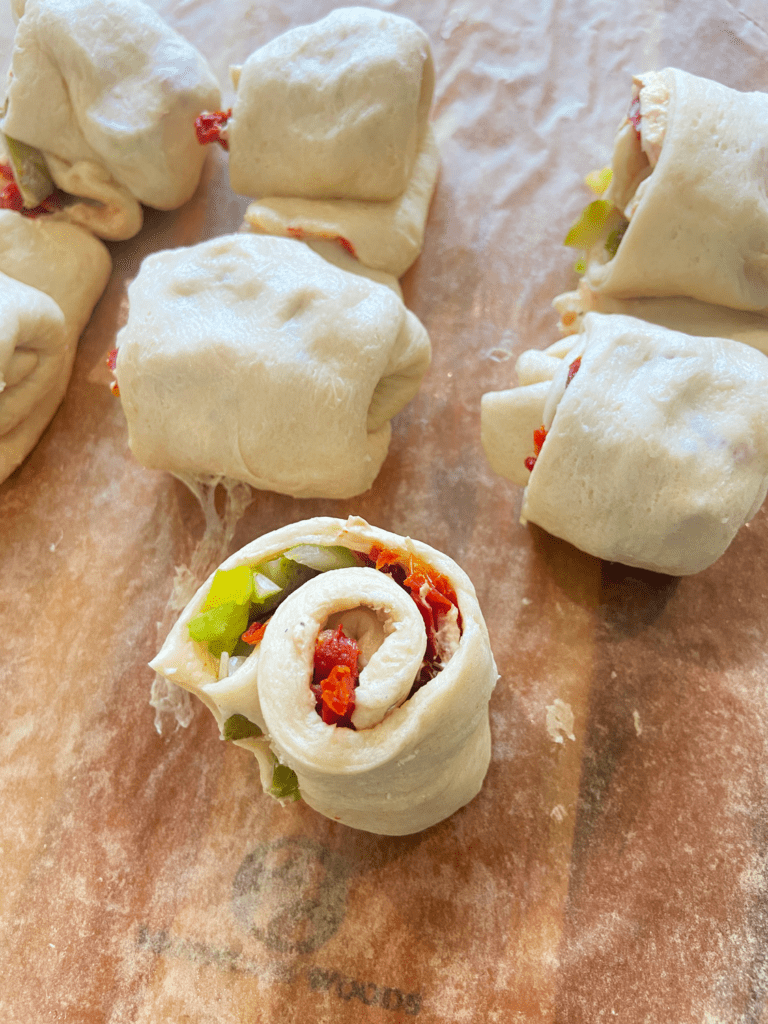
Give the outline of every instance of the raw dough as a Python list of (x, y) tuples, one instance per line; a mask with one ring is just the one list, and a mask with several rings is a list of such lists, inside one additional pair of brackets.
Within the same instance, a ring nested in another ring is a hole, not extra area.
[(3, 209), (0, 213), (0, 409), (0, 482), (6, 479), (32, 449), (62, 401), (71, 373), (78, 339), (109, 278), (112, 263), (105, 246), (82, 228), (45, 217), (33, 220)]
[[(723, 553), (737, 532), (759, 510), (768, 489), (768, 358), (754, 348), (725, 339), (689, 336), (625, 316), (592, 313), (585, 315), (581, 335), (562, 340), (554, 350), (521, 357), (523, 387), (482, 397), (483, 443), (491, 465), (498, 472), (526, 485), (521, 520), (532, 522), (597, 557), (679, 576), (702, 571)], [(547, 437), (530, 475), (524, 466), (525, 455), (533, 455), (532, 430), (543, 424)], [(582, 363), (566, 387), (568, 371), (578, 357)]]
[(648, 79), (653, 101), (642, 110), (641, 132), (647, 120), (652, 138), (643, 148), (630, 121), (625, 119), (617, 134), (613, 160), (613, 179), (604, 197), (632, 217), (612, 260), (601, 240), (588, 253), (585, 280), (592, 290), (617, 298), (678, 295), (744, 310), (768, 312), (768, 202), (765, 131), (768, 120), (768, 95), (758, 92), (742, 93), (672, 67), (635, 78), (637, 89)]
[(175, 209), (189, 199), (197, 187), (206, 153), (195, 140), (194, 119), (203, 110), (220, 104), (220, 89), (204, 58), (141, 0), (27, 0), (16, 32), (7, 92), (7, 109), (0, 125), (5, 134), (41, 150), (57, 187), (97, 203), (75, 203), (56, 215), (87, 227), (102, 238), (127, 239), (139, 231), (142, 221), (141, 203), (161, 209)]
[(424, 228), (439, 169), (439, 153), (427, 119), (434, 89), (434, 67), (428, 36), (410, 20), (390, 13), (353, 7), (338, 9), (319, 22), (291, 30), (255, 52), (234, 75), (238, 95), (227, 127), (230, 179), (234, 191), (257, 199), (245, 216), (254, 230), (272, 234), (339, 239), (366, 265), (399, 276), (413, 263), (423, 244)]
[[(297, 773), (302, 798), (322, 814), (354, 827), (382, 834), (400, 835), (420, 831), (445, 818), (474, 797), (481, 787), (490, 759), (488, 704), (497, 676), (486, 627), (470, 580), (450, 558), (424, 544), (374, 528), (356, 516), (346, 520), (318, 518), (290, 525), (256, 540), (229, 558), (221, 568), (258, 564), (298, 544), (341, 545), (367, 553), (374, 544), (416, 555), (449, 579), (457, 595), (462, 631), (456, 647), (447, 652), (443, 668), (409, 699), (404, 700), (420, 665), (425, 640), (421, 617), (406, 591), (375, 569), (336, 569), (315, 578), (285, 599), (271, 619), (259, 647), (226, 678), (218, 680), (218, 665), (205, 646), (190, 639), (187, 624), (203, 605), (213, 577), (204, 584), (181, 615), (151, 667), (203, 699), (221, 726), (231, 714), (243, 714), (262, 729), (266, 736), (238, 742), (258, 756), (265, 790), (269, 788), (274, 755)], [(379, 619), (381, 635), (369, 644), (367, 716), (356, 731), (325, 724), (316, 712), (310, 684), (316, 635), (333, 616), (360, 612)]]
[(370, 488), (386, 455), (391, 431), (389, 420), (414, 396), (431, 357), (427, 332), (389, 287), (333, 266), (298, 241), (247, 234), (238, 234), (148, 257), (129, 289), (129, 320), (118, 336), (117, 380), (128, 423), (131, 449), (142, 464), (180, 474), (227, 477), (298, 497), (349, 497)]

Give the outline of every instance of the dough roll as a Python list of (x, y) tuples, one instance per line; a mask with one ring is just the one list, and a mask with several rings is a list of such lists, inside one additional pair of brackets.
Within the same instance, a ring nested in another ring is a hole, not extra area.
[(768, 358), (756, 349), (727, 339), (690, 336), (628, 317), (590, 312), (584, 317), (581, 335), (564, 339), (546, 352), (524, 353), (519, 362), (522, 387), (483, 396), (482, 413), (483, 443), (492, 468), (525, 487), (521, 517), (599, 558), (675, 575), (688, 575), (705, 569), (725, 551), (740, 527), (751, 519), (763, 503), (768, 487)]
[(71, 375), (78, 339), (109, 278), (112, 263), (105, 246), (82, 228), (44, 218), (33, 220), (3, 209), (0, 216), (0, 483), (12, 473), (36, 443), (61, 402)]
[(439, 153), (428, 119), (434, 88), (434, 66), (430, 42), (424, 31), (406, 17), (367, 8), (339, 8), (318, 22), (292, 29), (255, 51), (240, 68), (232, 68), (237, 97), (221, 137), (229, 148), (229, 172), (233, 191), (255, 198), (245, 216), (253, 231), (300, 238), (337, 240), (364, 265), (400, 277), (422, 249), (427, 214), (438, 175)]
[[(191, 636), (219, 583), (211, 576), (184, 611), (150, 667), (201, 698), (214, 715), (226, 739), (228, 734), (258, 757), (264, 789), (277, 797), (286, 795), (275, 783), (275, 772), (294, 772), (301, 798), (325, 816), (362, 830), (395, 835), (417, 832), (445, 818), (472, 799), (481, 787), (491, 757), (488, 704), (497, 676), (486, 628), (471, 582), (451, 559), (426, 545), (370, 526), (357, 516), (346, 520), (315, 518), (279, 529), (244, 547), (221, 566), (222, 571), (248, 566), (263, 583), (263, 573), (290, 582), (264, 605), (251, 605), (248, 617), (267, 624), (247, 657), (210, 647)], [(340, 631), (357, 644), (358, 677), (350, 717), (329, 721), (318, 693), (317, 666), (324, 638)]]
[(166, 25), (153, 9), (139, 0), (27, 0), (17, 28), (11, 60), (6, 110), (0, 125), (6, 136), (39, 150), (57, 187), (84, 201), (65, 206), (56, 216), (78, 223), (106, 239), (126, 239), (137, 233), (142, 223), (141, 203), (164, 210), (178, 207), (189, 199), (197, 187), (205, 157), (195, 138), (194, 120), (202, 110), (220, 104), (220, 89), (204, 58), (188, 42)]
[(422, 325), (389, 287), (337, 268), (297, 241), (239, 233), (148, 257), (129, 289), (129, 318), (118, 338), (116, 374), (133, 452), (144, 465), (182, 475), (226, 477), (297, 497), (350, 497), (370, 488), (387, 453), (391, 433), (390, 420), (415, 394), (430, 361), (430, 342)]
[(759, 312), (768, 312), (768, 195), (765, 184), (765, 127), (768, 122), (768, 95), (757, 92), (743, 93), (674, 68), (635, 76), (631, 109), (617, 132), (613, 156), (613, 177), (604, 199), (615, 207), (613, 246), (603, 236), (588, 250), (585, 279), (591, 289), (615, 297), (684, 296), (715, 304)]

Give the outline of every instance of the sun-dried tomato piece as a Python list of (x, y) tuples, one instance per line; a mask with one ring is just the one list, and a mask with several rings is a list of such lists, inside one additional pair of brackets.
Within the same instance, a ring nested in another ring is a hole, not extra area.
[(241, 636), (241, 640), (247, 644), (252, 646), (256, 646), (260, 643), (266, 628), (266, 623), (253, 622)]
[(533, 433), (534, 451), (534, 456), (530, 456), (526, 458), (524, 463), (529, 472), (533, 470), (547, 435), (547, 429), (543, 425), (539, 428), (535, 429)]
[(566, 387), (569, 385), (578, 371), (581, 365), (581, 357), (579, 357), (570, 364), (567, 377), (566, 383)]
[(217, 142), (226, 150), (228, 150), (228, 141), (221, 134), (232, 114), (232, 108), (226, 111), (204, 112), (195, 119), (195, 128), (197, 140), (201, 145), (211, 144)]
[(336, 240), (353, 258), (357, 258), (355, 250), (351, 242), (347, 239), (341, 236), (337, 236)]
[(345, 665), (335, 665), (328, 676), (321, 681), (321, 711), (323, 722), (327, 724), (335, 724), (341, 726), (351, 726), (351, 718), (354, 707), (354, 696), (355, 686), (357, 681), (349, 667)]
[(354, 707), (354, 691), (359, 678), (358, 661), (360, 649), (356, 641), (345, 634), (340, 623), (336, 630), (323, 630), (318, 636), (315, 648), (312, 690), (316, 699), (316, 709), (326, 723), (351, 727), (351, 718)]
[(0, 208), (21, 212), (24, 208), (23, 199), (20, 190), (13, 180), (4, 187), (0, 193)]

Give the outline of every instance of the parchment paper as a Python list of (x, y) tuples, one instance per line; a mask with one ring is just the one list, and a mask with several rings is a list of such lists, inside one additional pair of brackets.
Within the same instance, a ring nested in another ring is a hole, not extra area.
[[(255, 760), (219, 740), (213, 718), (199, 705), (185, 729), (167, 714), (159, 735), (149, 701), (150, 669), (178, 566), (201, 568), (202, 509), (181, 483), (132, 460), (120, 405), (109, 393), (104, 359), (126, 314), (126, 288), (146, 253), (237, 230), (247, 203), (229, 193), (224, 153), (212, 152), (197, 196), (180, 212), (148, 214), (140, 236), (112, 247), (115, 273), (83, 337), (67, 398), (35, 450), (0, 490), (3, 720), (0, 730), (0, 1020), (22, 1024), (183, 1024), (423, 1021), (534, 1024), (755, 1024), (768, 1019), (768, 816), (767, 581), (768, 525), (764, 509), (706, 573), (679, 580), (602, 563), (518, 521), (522, 491), (489, 471), (479, 441), (479, 396), (511, 385), (516, 354), (557, 340), (551, 298), (574, 285), (573, 253), (560, 245), (566, 229), (588, 199), (582, 175), (609, 161), (614, 130), (627, 107), (631, 73), (672, 64), (741, 89), (768, 89), (768, 8), (759, 0), (617, 3), (606, 0), (398, 0), (373, 4), (417, 20), (432, 38), (438, 72), (434, 119), (444, 161), (422, 256), (403, 280), (405, 299), (430, 332), (435, 358), (419, 395), (396, 420), (390, 454), (372, 491), (350, 502), (302, 501), (258, 492), (230, 538), (219, 536), (222, 556), (265, 531), (316, 514), (360, 514), (379, 526), (429, 542), (458, 561), (475, 582), (502, 678), (491, 701), (493, 760), (482, 794), (447, 821), (415, 837), (381, 838), (334, 824), (299, 803), (284, 809), (261, 794)], [(327, 14), (332, 2), (182, 0), (157, 7), (206, 54), (231, 97), (226, 69), (281, 31)], [(3, 11), (0, 42), (10, 54), (12, 19)]]

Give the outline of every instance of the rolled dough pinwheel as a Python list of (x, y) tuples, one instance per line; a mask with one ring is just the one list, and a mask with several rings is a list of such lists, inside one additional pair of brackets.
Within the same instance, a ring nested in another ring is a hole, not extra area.
[(116, 376), (135, 457), (146, 466), (189, 476), (226, 477), (297, 497), (350, 497), (370, 488), (387, 453), (391, 433), (390, 420), (414, 395), (430, 362), (430, 342), (422, 325), (389, 287), (335, 267), (298, 241), (245, 233), (149, 256), (129, 289), (129, 318), (117, 340)]
[(321, 21), (286, 32), (252, 54), (241, 68), (232, 69), (237, 96), (223, 133), (209, 122), (200, 139), (225, 141), (228, 147), (230, 179), (234, 191), (256, 199), (245, 215), (254, 231), (300, 238), (336, 238), (365, 265), (400, 277), (421, 251), (427, 214), (437, 178), (440, 157), (428, 118), (434, 87), (433, 59), (428, 36), (410, 20), (393, 14), (360, 7), (338, 8)]
[(112, 263), (106, 247), (88, 232), (74, 225), (43, 218), (34, 221), (7, 210), (0, 210), (0, 482), (6, 479), (32, 449), (62, 401), (71, 373), (78, 339), (109, 278)]
[(150, 667), (198, 696), (213, 713), (225, 739), (232, 739), (258, 756), (264, 790), (281, 799), (298, 796), (325, 816), (359, 829), (390, 835), (411, 834), (437, 823), (471, 800), (481, 787), (491, 757), (488, 704), (497, 676), (486, 628), (471, 581), (450, 558), (424, 544), (373, 527), (357, 516), (348, 519), (314, 518), (266, 534), (237, 552), (203, 585), (182, 614)]
[(482, 442), (493, 470), (525, 487), (521, 521), (530, 521), (597, 557), (674, 575), (693, 574), (706, 568), (725, 551), (740, 527), (752, 518), (764, 501), (768, 484), (768, 358), (754, 348), (727, 339), (693, 337), (625, 316), (590, 313), (584, 317), (581, 335), (564, 339), (545, 352), (524, 353), (517, 365), (522, 387), (482, 396)]
[(569, 234), (567, 242), (587, 249), (585, 281), (592, 290), (617, 298), (648, 296), (686, 296), (709, 303), (758, 312), (768, 312), (768, 204), (765, 127), (768, 122), (768, 95), (759, 92), (743, 93), (673, 68), (634, 77), (631, 107), (616, 136), (610, 184), (602, 199), (594, 201)]
[(83, 225), (104, 239), (126, 239), (137, 233), (142, 223), (141, 203), (164, 210), (176, 208), (188, 200), (197, 187), (205, 155), (196, 142), (194, 121), (200, 111), (220, 102), (220, 89), (204, 58), (141, 0), (27, 0), (17, 27), (10, 67), (5, 111), (0, 126), (5, 136), (24, 207), (36, 207), (55, 186), (66, 194), (56, 216)]

